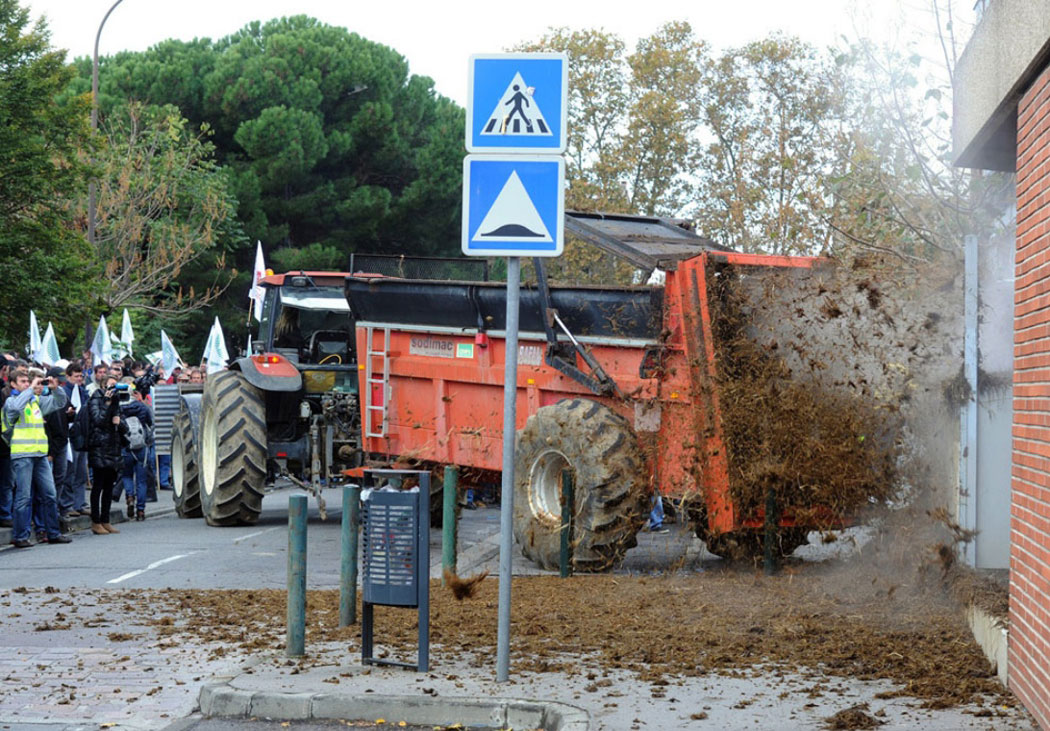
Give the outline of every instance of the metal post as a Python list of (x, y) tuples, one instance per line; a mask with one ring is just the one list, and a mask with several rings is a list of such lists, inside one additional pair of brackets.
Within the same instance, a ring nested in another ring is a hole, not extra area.
[(306, 562), (306, 537), (307, 497), (303, 495), (292, 495), (289, 500), (289, 512), (287, 598), (287, 630), (286, 655), (290, 657), (305, 655)]
[(455, 466), (446, 466), (444, 472), (443, 492), (442, 535), (442, 586), (446, 584), (444, 576), (445, 571), (455, 572), (457, 565), (456, 545), (457, 541), (457, 529), (456, 510), (458, 471)]
[(560, 577), (565, 578), (572, 574), (571, 547), (571, 541), (573, 533), (573, 521), (574, 495), (573, 474), (569, 469), (562, 470), (561, 519), (560, 552)]
[(343, 627), (357, 623), (356, 607), (358, 568), (358, 542), (360, 519), (360, 494), (361, 488), (358, 484), (343, 487), (342, 504), (340, 594), (340, 615), (339, 626)]
[[(977, 339), (979, 298), (978, 238), (974, 235), (966, 235), (964, 241), (964, 376), (968, 385), (969, 397), (961, 413), (959, 523), (967, 530), (978, 531), (977, 471), (978, 414), (977, 401), (978, 351)], [(976, 567), (976, 541), (981, 538), (978, 533), (974, 539), (963, 543), (960, 548), (963, 560), (972, 567)]]
[(777, 571), (777, 526), (778, 520), (775, 488), (771, 483), (766, 490), (764, 529), (764, 553), (763, 560), (765, 575), (774, 575)]
[(513, 533), (514, 459), (515, 446), (520, 282), (520, 258), (510, 256), (507, 261), (507, 307), (506, 311), (503, 442), (501, 494), (499, 583), (498, 602), (497, 671), (497, 682), (507, 682), (509, 678), (509, 661)]
[[(100, 39), (103, 28), (110, 15), (123, 0), (116, 0), (106, 13), (97, 29), (93, 55), (92, 78), (92, 104), (90, 116), (90, 124), (92, 131), (97, 130), (98, 112), (98, 52)], [(94, 178), (89, 182), (88, 219), (88, 240), (91, 245), (95, 245), (96, 211), (96, 184)]]

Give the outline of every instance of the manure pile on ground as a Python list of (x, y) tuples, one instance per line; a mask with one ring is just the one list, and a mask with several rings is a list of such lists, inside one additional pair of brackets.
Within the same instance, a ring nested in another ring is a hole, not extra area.
[(902, 271), (899, 262), (865, 260), (846, 265), (830, 262), (807, 269), (762, 269), (747, 267), (725, 267), (709, 273), (708, 288), (717, 359), (717, 382), (733, 499), (746, 516), (760, 515), (769, 489), (775, 490), (778, 505), (809, 526), (833, 526), (837, 519), (854, 517), (867, 506), (894, 498), (904, 481), (901, 472), (912, 457), (931, 451), (916, 442), (912, 417), (920, 401), (928, 411), (928, 395), (943, 399), (943, 381), (959, 367), (944, 312), (953, 305), (954, 277), (943, 271)]
[[(655, 687), (675, 683), (675, 677), (791, 672), (804, 680), (796, 692), (821, 695), (829, 677), (890, 680), (895, 684), (880, 697), (914, 697), (930, 708), (970, 703), (1013, 703), (1011, 697), (1000, 687), (955, 608), (938, 586), (889, 588), (882, 583), (853, 582), (850, 593), (834, 592), (826, 567), (801, 566), (787, 577), (766, 578), (742, 571), (656, 577), (580, 576), (565, 581), (552, 576), (513, 579), (512, 658), (514, 672), (563, 672), (586, 675), (615, 669), (630, 671)], [(166, 590), (107, 594), (115, 603), (151, 607), (154, 617), (149, 632), (163, 643), (210, 642), (217, 654), (270, 649), (279, 657), (284, 645), (286, 594), (276, 590), (236, 591)], [(435, 670), (466, 657), (479, 665), (495, 662), (498, 583), (490, 578), (477, 584), (474, 598), (459, 601), (436, 581), (431, 584), (431, 658)], [(346, 647), (347, 653), (359, 652), (359, 627), (338, 628), (338, 592), (309, 591), (307, 613), (307, 668), (312, 646), (334, 642)], [(415, 611), (376, 607), (376, 642), (395, 659), (415, 655)]]

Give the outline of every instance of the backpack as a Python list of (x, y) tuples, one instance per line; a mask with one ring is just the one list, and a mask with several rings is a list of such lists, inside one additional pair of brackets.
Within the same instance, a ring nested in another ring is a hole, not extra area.
[(91, 428), (89, 408), (87, 403), (83, 403), (80, 409), (77, 413), (74, 421), (70, 428), (69, 436), (72, 449), (76, 451), (87, 451), (89, 448), (89, 440)]
[(121, 417), (128, 428), (127, 441), (127, 447), (131, 450), (135, 451), (143, 448), (147, 446), (147, 436), (146, 431), (140, 419), (136, 416)]

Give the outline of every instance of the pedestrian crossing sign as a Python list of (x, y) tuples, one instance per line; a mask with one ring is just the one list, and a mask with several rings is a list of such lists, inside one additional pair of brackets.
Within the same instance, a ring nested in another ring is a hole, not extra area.
[(467, 155), (464, 162), (462, 249), (467, 256), (496, 256), (507, 257), (560, 256), (564, 246), (564, 160), (558, 155)]
[(566, 150), (568, 59), (565, 53), (512, 53), (508, 54), (477, 54), (470, 57), (467, 111), (466, 149), (473, 153), (492, 152), (550, 154), (559, 154)]

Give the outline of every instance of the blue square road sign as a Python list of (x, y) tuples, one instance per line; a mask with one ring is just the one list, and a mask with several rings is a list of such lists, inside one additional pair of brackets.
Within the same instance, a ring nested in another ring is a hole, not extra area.
[(565, 53), (512, 53), (508, 54), (477, 54), (470, 57), (466, 126), (466, 147), (469, 152), (553, 154), (563, 153), (566, 148), (568, 61)]
[(564, 247), (564, 160), (560, 156), (496, 155), (468, 155), (464, 161), (462, 249), (464, 254), (474, 256), (528, 257), (537, 256), (553, 257), (561, 255)]

